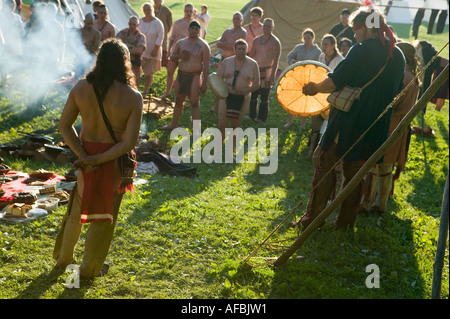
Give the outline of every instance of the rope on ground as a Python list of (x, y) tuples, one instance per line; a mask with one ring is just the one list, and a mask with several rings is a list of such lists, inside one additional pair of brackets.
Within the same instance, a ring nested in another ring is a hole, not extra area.
[[(244, 264), (248, 264), (248, 261), (255, 256), (258, 251), (265, 245), (267, 244), (269, 239), (279, 230), (292, 215), (295, 215), (295, 211), (302, 205), (305, 200), (309, 198), (312, 193), (323, 181), (342, 161), (349, 153), (363, 138), (378, 121), (391, 109), (413, 84), (425, 71), (434, 61), (448, 45), (449, 43), (448, 41), (435, 56), (429, 61), (425, 67), (416, 74), (414, 78), (393, 100), (383, 111), (379, 116), (369, 127), (356, 141), (338, 160), (334, 165), (316, 185), (312, 188), (308, 194), (303, 197), (300, 201), (293, 209), (274, 229), (242, 262)], [(260, 266), (264, 266), (267, 264), (273, 264), (275, 261), (270, 261)]]

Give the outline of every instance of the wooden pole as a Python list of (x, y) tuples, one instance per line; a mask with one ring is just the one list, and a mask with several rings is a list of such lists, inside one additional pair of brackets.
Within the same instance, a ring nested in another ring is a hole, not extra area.
[(438, 89), (442, 86), (449, 76), (449, 66), (448, 64), (426, 91), (419, 100), (407, 114), (388, 138), (380, 147), (366, 162), (342, 191), (314, 220), (301, 234), (296, 240), (274, 263), (275, 267), (283, 265), (304, 243), (307, 239), (325, 220), (347, 197), (366, 175), (369, 171), (394, 143), (399, 139), (410, 124), (422, 109), (427, 106), (428, 103)]
[(443, 196), (441, 211), (440, 227), (434, 266), (434, 270), (432, 284), (432, 292), (431, 299), (440, 299), (442, 276), (442, 271), (444, 263), (446, 244), (448, 235), (449, 221), (449, 175), (447, 175), (447, 179)]

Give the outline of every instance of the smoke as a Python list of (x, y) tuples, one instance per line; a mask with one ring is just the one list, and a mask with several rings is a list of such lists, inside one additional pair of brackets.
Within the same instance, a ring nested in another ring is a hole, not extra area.
[(94, 61), (94, 57), (87, 51), (82, 41), (80, 33), (81, 21), (78, 16), (74, 18), (72, 11), (61, 12), (54, 4), (37, 3), (33, 8), (33, 12), (29, 21), (19, 23), (17, 15), (13, 15), (9, 8), (5, 4), (0, 14), (0, 28), (5, 38), (5, 44), (0, 53), (0, 72), (3, 82), (9, 74), (12, 89), (8, 92), (19, 90), (26, 93), (31, 103), (42, 100), (49, 91), (60, 90), (69, 87), (86, 72)]

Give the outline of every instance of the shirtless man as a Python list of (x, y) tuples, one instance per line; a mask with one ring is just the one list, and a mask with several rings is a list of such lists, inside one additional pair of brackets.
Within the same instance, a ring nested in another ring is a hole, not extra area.
[(98, 17), (99, 18), (95, 20), (94, 25), (94, 29), (95, 29), (101, 32), (102, 36), (102, 41), (108, 38), (110, 38), (114, 37), (116, 33), (115, 30), (115, 26), (107, 20), (108, 12), (106, 5), (103, 4), (99, 5), (97, 12)]
[(146, 39), (145, 35), (140, 32), (138, 28), (139, 26), (139, 18), (136, 16), (132, 16), (129, 18), (128, 25), (129, 27), (117, 33), (116, 37), (120, 39), (128, 48), (130, 53), (133, 73), (135, 74), (135, 80), (137, 85), (139, 85), (141, 74), (141, 57), (144, 52), (146, 48)]
[(83, 43), (86, 48), (87, 51), (91, 54), (95, 54), (99, 47), (99, 45), (101, 41), (101, 33), (93, 28), (94, 23), (95, 19), (94, 15), (92, 13), (88, 13), (85, 17), (84, 23), (84, 27), (80, 29), (81, 38)]
[(248, 24), (244, 26), (247, 32), (248, 54), (250, 53), (253, 45), (254, 38), (258, 36), (263, 34), (263, 25), (261, 21), (263, 14), (263, 9), (259, 7), (254, 7), (250, 10), (251, 18), (251, 23)]
[[(245, 40), (240, 39), (235, 42), (235, 56), (230, 57), (225, 59), (222, 63), (219, 70), (218, 75), (224, 80), (228, 87), (229, 94), (227, 98), (219, 100), (219, 120), (218, 125), (222, 135), (222, 139), (225, 139), (225, 128), (230, 126), (234, 129), (240, 126), (241, 122), (249, 107), (251, 93), (257, 90), (260, 84), (260, 78), (258, 65), (256, 61), (246, 55), (248, 48)], [(235, 143), (233, 142), (233, 148)]]
[[(281, 51), (281, 44), (278, 38), (274, 36), (272, 32), (274, 28), (274, 21), (268, 17), (264, 21), (263, 26), (264, 34), (255, 38), (250, 56), (257, 61), (260, 69), (260, 89), (252, 93), (250, 105), (250, 118), (257, 121), (259, 123), (264, 123), (268, 116), (269, 96), (271, 87), (274, 85), (275, 79), (275, 74), (278, 68)], [(258, 112), (257, 114), (258, 95), (261, 99)]]
[[(173, 62), (178, 64), (178, 75), (175, 84), (175, 90), (176, 98), (174, 111), (172, 121), (169, 125), (163, 126), (161, 130), (170, 130), (176, 128), (179, 120), (183, 112), (183, 103), (188, 95), (192, 110), (192, 120), (200, 120), (200, 108), (199, 93), (204, 94), (207, 89), (207, 79), (209, 74), (210, 52), (209, 46), (205, 40), (200, 37), (200, 24), (194, 20), (189, 25), (188, 31), (189, 31), (188, 37), (177, 42), (170, 58)], [(203, 79), (200, 80), (201, 74)]]
[(164, 0), (154, 0), (154, 15), (163, 23), (164, 29), (164, 34), (162, 46), (162, 59), (161, 64), (163, 67), (167, 67), (168, 57), (168, 35), (173, 23), (172, 12), (168, 7), (164, 5)]
[(75, 72), (76, 78), (80, 78), (84, 76), (86, 72), (90, 67), (92, 63), (95, 59), (95, 55), (99, 47), (101, 40), (101, 33), (93, 28), (93, 26), (95, 19), (93, 13), (89, 13), (85, 15), (84, 23), (84, 27), (79, 30), (82, 42), (84, 46), (89, 54), (89, 61), (86, 55), (86, 59), (77, 59), (74, 61), (75, 65)]
[[(168, 52), (169, 56), (173, 53), (174, 46), (179, 40), (184, 39), (188, 37), (188, 31), (190, 23), (194, 20), (193, 16), (194, 10), (194, 6), (189, 3), (184, 6), (184, 17), (174, 22), (170, 31), (169, 40)], [(173, 83), (174, 74), (177, 67), (177, 63), (170, 59), (167, 64), (167, 81), (166, 92), (159, 98), (165, 99), (170, 95)]]
[[(123, 186), (122, 176), (118, 163), (117, 158), (133, 149), (137, 142), (142, 116), (143, 103), (141, 94), (134, 87), (134, 77), (129, 65), (129, 53), (127, 48), (119, 39), (108, 39), (100, 48), (95, 68), (72, 89), (62, 113), (58, 127), (65, 141), (79, 158), (72, 166), (79, 171), (77, 183), (72, 192), (61, 229), (56, 239), (53, 256), (57, 260), (56, 267), (63, 269), (73, 262), (74, 248), (79, 238), (83, 223), (91, 223), (86, 234), (84, 255), (79, 270), (82, 277), (90, 278), (104, 274), (105, 268), (103, 264), (108, 253), (114, 230), (124, 190), (118, 188)], [(117, 142), (111, 136), (102, 117), (94, 86), (96, 87)], [(83, 126), (79, 137), (73, 125), (80, 114)]]
[[(232, 23), (233, 21), (233, 28), (225, 30), (220, 38), (217, 43), (217, 47), (222, 50), (221, 64), (224, 59), (234, 55), (235, 54), (234, 49), (234, 45), (236, 40), (240, 39), (247, 40), (247, 31), (242, 27), (243, 17), (240, 12), (236, 12), (233, 16)], [(218, 108), (218, 100), (216, 97), (213, 107), (210, 111), (217, 112)], [(220, 69), (220, 63), (219, 66)]]
[(247, 31), (242, 27), (243, 17), (240, 12), (236, 12), (233, 16), (232, 23), (233, 21), (233, 28), (225, 30), (220, 38), (217, 43), (218, 48), (222, 49), (222, 60), (235, 54), (234, 49), (234, 45), (236, 40), (241, 39), (247, 40)]

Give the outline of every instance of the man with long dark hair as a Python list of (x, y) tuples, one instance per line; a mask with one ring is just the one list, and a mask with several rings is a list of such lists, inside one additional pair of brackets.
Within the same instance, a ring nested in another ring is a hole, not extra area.
[[(107, 255), (112, 238), (123, 193), (127, 190), (132, 190), (132, 186), (124, 189), (121, 173), (117, 159), (134, 148), (138, 138), (142, 115), (142, 95), (135, 89), (134, 76), (131, 67), (129, 52), (127, 48), (119, 39), (108, 39), (102, 43), (95, 67), (90, 71), (85, 79), (80, 80), (70, 93), (59, 122), (59, 129), (66, 143), (79, 158), (72, 166), (79, 171), (77, 183), (71, 193), (66, 215), (63, 220), (61, 229), (57, 237), (53, 256), (57, 261), (57, 267), (63, 268), (72, 263), (74, 248), (79, 238), (83, 223), (91, 223), (86, 235), (84, 256), (80, 268), (80, 275), (87, 278), (102, 275), (106, 270), (103, 264)], [(73, 126), (79, 114), (83, 124), (79, 137)], [(115, 142), (102, 115), (100, 102), (103, 106), (104, 112), (117, 141)]]

